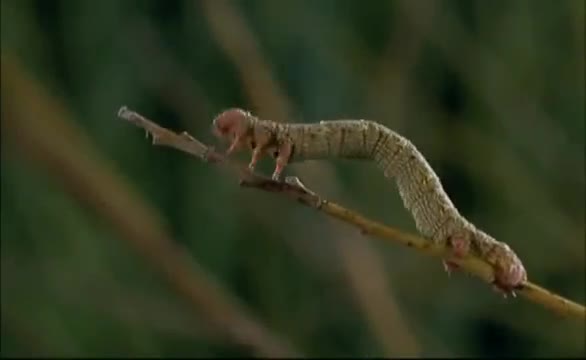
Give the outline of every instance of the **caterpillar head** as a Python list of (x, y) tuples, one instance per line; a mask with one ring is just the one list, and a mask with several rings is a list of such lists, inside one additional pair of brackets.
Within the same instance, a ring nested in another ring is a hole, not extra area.
[(246, 133), (250, 126), (250, 113), (238, 108), (233, 108), (224, 111), (214, 118), (212, 126), (212, 132), (218, 137), (222, 139), (233, 140), (240, 136), (240, 137)]

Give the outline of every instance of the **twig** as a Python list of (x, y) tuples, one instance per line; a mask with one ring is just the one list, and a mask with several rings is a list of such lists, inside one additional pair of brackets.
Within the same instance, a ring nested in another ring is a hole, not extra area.
[[(178, 134), (158, 125), (126, 107), (122, 107), (118, 112), (118, 116), (145, 130), (152, 135), (154, 145), (168, 146), (188, 153), (205, 161), (217, 163), (239, 174), (241, 186), (256, 188), (266, 191), (282, 194), (296, 201), (325, 213), (333, 217), (348, 223), (360, 229), (362, 233), (398, 242), (405, 246), (413, 248), (427, 255), (439, 257), (450, 257), (449, 253), (442, 247), (421, 237), (406, 233), (369, 219), (356, 212), (323, 198), (309, 189), (296, 177), (288, 177), (285, 182), (274, 181), (269, 178), (249, 171), (245, 165), (235, 163), (226, 158), (211, 147), (207, 146), (186, 133)], [(545, 307), (560, 314), (582, 319), (586, 318), (586, 310), (584, 306), (562, 297), (528, 281), (520, 285), (516, 291), (529, 300)], [(490, 283), (494, 280), (493, 268), (487, 263), (476, 257), (470, 255), (463, 258), (450, 258), (450, 260), (458, 264), (460, 268)]]
[(250, 310), (228, 292), (187, 252), (174, 241), (162, 222), (158, 213), (148, 206), (102, 158), (88, 140), (85, 133), (75, 126), (65, 107), (47, 94), (45, 90), (30, 77), (17, 59), (3, 53), (1, 57), (2, 92), (0, 125), (2, 138), (2, 155), (25, 159), (42, 169), (61, 186), (63, 190), (110, 227), (114, 235), (127, 243), (155, 272), (161, 276), (189, 307), (187, 319), (192, 320), (191, 315), (196, 315), (198, 321), (211, 331), (201, 335), (220, 336), (222, 340), (238, 345), (244, 353), (264, 358), (296, 358), (303, 356), (283, 339), (277, 336), (252, 314)]

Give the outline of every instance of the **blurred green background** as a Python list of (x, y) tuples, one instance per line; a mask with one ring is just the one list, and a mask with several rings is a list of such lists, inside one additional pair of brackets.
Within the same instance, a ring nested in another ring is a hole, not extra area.
[[(439, 261), (389, 242), (362, 236), (356, 229), (278, 196), (239, 187), (235, 177), (175, 150), (151, 146), (141, 130), (115, 117), (124, 104), (162, 125), (213, 144), (209, 126), (214, 115), (228, 107), (243, 107), (264, 118), (290, 122), (314, 122), (322, 119), (365, 118), (381, 122), (412, 140), (439, 174), (449, 195), (465, 216), (498, 239), (509, 243), (524, 261), (531, 280), (577, 302), (585, 303), (584, 38), (585, 1), (429, 1), (263, 0), (233, 1), (97, 1), (1, 0), (2, 102), (1, 219), (1, 356), (288, 356), (585, 356), (585, 326), (580, 320), (563, 318), (523, 299), (503, 300), (484, 283), (462, 273), (446, 276)], [(396, 228), (415, 233), (414, 223), (404, 208), (394, 186), (370, 163), (334, 160), (294, 164), (286, 169), (324, 196)], [(258, 170), (270, 174), (272, 162), (265, 158)], [(246, 162), (248, 154), (238, 154), (237, 159)]]

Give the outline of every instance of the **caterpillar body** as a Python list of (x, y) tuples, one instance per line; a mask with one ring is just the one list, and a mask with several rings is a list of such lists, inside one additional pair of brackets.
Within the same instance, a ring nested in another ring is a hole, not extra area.
[[(249, 167), (253, 169), (260, 158), (267, 153), (277, 161), (272, 179), (278, 180), (287, 163), (312, 159), (325, 159), (335, 157), (352, 159), (371, 160), (380, 168), (386, 177), (394, 179), (404, 205), (411, 213), (418, 231), (432, 241), (449, 246), (456, 256), (465, 256), (469, 251), (483, 259), (493, 267), (495, 275), (494, 286), (505, 294), (510, 293), (527, 279), (525, 268), (515, 253), (507, 244), (500, 242), (476, 227), (459, 213), (445, 191), (438, 177), (424, 157), (409, 140), (379, 123), (368, 120), (333, 120), (310, 124), (288, 124), (260, 119), (241, 109), (229, 109), (216, 116), (213, 122), (213, 130), (216, 135), (231, 141), (227, 154), (246, 147), (253, 151)], [(456, 267), (452, 262), (443, 261), (447, 271)]]

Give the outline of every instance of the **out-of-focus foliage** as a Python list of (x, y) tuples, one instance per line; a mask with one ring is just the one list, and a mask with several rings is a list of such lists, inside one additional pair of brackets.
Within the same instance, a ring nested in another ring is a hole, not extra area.
[[(1, 0), (1, 49), (3, 58), (10, 55), (63, 108), (113, 172), (154, 207), (173, 239), (228, 293), (232, 294), (260, 324), (304, 354), (330, 356), (418, 355), (435, 356), (584, 356), (585, 324), (560, 317), (521, 299), (506, 302), (477, 280), (458, 273), (448, 279), (439, 262), (395, 245), (360, 236), (356, 230), (278, 197), (238, 187), (236, 179), (173, 150), (152, 147), (139, 131), (114, 116), (123, 104), (174, 130), (184, 130), (211, 143), (210, 120), (226, 107), (244, 107), (265, 118), (304, 122), (341, 118), (373, 118), (409, 137), (427, 157), (461, 212), (497, 238), (510, 244), (525, 262), (531, 280), (580, 303), (585, 303), (584, 44), (584, 1), (408, 1), (284, 0), (212, 1), (55, 1)], [(92, 209), (82, 205), (64, 182), (22, 154), (3, 132), (1, 170), (1, 356), (20, 355), (247, 356), (250, 352), (210, 333), (205, 314), (198, 314)], [(332, 160), (291, 165), (287, 171), (301, 175), (315, 190), (371, 217), (407, 231), (416, 231), (392, 184), (369, 163)], [(18, 121), (3, 109), (10, 99), (2, 86), (2, 123)], [(259, 169), (270, 173), (272, 163), (266, 158)]]

